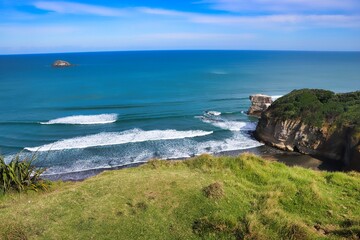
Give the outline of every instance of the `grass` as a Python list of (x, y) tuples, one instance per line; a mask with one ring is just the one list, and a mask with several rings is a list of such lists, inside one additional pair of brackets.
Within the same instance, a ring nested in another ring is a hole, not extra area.
[(219, 199), (223, 197), (224, 195), (223, 185), (219, 182), (216, 182), (211, 184), (202, 189), (206, 197), (210, 198)]
[(290, 168), (280, 163), (265, 161), (251, 154), (245, 154), (239, 157), (216, 157), (204, 155), (185, 161), (164, 161), (154, 160), (140, 167), (106, 172), (81, 182), (54, 183), (49, 191), (43, 192), (13, 193), (0, 197), (0, 239), (360, 239), (360, 174), (355, 172), (345, 173), (318, 172), (297, 167)]

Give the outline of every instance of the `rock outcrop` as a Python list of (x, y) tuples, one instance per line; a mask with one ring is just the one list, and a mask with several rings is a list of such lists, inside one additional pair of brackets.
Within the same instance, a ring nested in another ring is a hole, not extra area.
[(51, 65), (54, 67), (68, 67), (73, 65), (68, 62), (63, 60), (57, 60)]
[[(337, 161), (341, 161), (345, 168), (360, 171), (360, 132), (358, 114), (360, 96), (360, 92), (355, 92), (355, 98), (351, 96), (352, 105), (340, 102), (344, 106), (355, 109), (351, 119), (345, 119), (349, 115), (349, 111), (344, 114), (338, 112), (335, 100), (323, 100), (323, 93), (318, 94), (320, 102), (323, 101), (322, 105), (317, 105), (317, 101), (306, 101), (301, 98), (301, 90), (289, 94), (298, 94), (293, 98), (289, 97), (281, 101), (277, 101), (261, 115), (255, 134), (257, 139), (267, 144), (283, 150), (294, 151)], [(315, 119), (320, 114), (316, 112), (325, 111), (323, 122), (320, 125)], [(338, 99), (347, 98), (333, 93), (331, 98)], [(300, 106), (299, 110), (291, 107), (290, 101), (294, 101), (294, 106)], [(308, 97), (311, 90), (307, 90), (303, 92)]]
[(270, 96), (259, 94), (254, 94), (256, 95), (252, 95), (249, 97), (251, 101), (251, 105), (248, 111), (248, 114), (254, 116), (260, 117), (262, 113), (263, 112), (273, 103), (272, 99)]

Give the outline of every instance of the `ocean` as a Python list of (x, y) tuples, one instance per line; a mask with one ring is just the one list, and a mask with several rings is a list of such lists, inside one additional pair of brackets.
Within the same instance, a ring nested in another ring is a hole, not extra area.
[[(126, 52), (72, 53), (52, 54), (0, 55), (0, 152), (8, 162), (18, 153), (23, 157), (36, 155), (35, 166), (48, 168), (44, 174), (48, 176), (64, 173), (82, 172), (94, 169), (106, 169), (144, 162), (152, 158), (173, 159), (188, 157), (204, 153), (216, 153), (235, 150), (250, 149), (263, 145), (252, 138), (252, 133), (256, 126), (257, 119), (245, 114), (250, 105), (249, 95), (259, 93), (270, 95), (276, 98), (295, 89), (306, 88), (318, 88), (341, 92), (360, 90), (360, 52), (308, 52), (264, 51), (131, 51)], [(55, 68), (50, 65), (59, 58), (71, 62), (74, 66), (66, 68)]]

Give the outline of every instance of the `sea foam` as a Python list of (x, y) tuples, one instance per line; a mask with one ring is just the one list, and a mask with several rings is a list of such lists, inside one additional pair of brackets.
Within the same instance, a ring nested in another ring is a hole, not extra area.
[(40, 124), (77, 124), (81, 125), (100, 124), (107, 124), (116, 122), (118, 115), (116, 114), (101, 114), (97, 115), (79, 115), (64, 117), (51, 120), (47, 122), (40, 122)]
[(275, 96), (271, 96), (272, 101), (274, 101), (283, 96), (284, 95), (273, 95)]
[(251, 138), (250, 136), (239, 131), (240, 132), (233, 132), (233, 136), (229, 138), (220, 141), (218, 140), (211, 140), (197, 144), (197, 152), (200, 153), (216, 153), (228, 151), (241, 150), (262, 146), (263, 144)]
[(219, 116), (223, 113), (216, 111), (206, 111), (205, 114), (209, 116)]
[(208, 123), (214, 126), (225, 130), (236, 131), (254, 131), (256, 128), (257, 124), (252, 122), (233, 121), (229, 120), (219, 119), (214, 119), (203, 117), (200, 118), (203, 122)]
[(67, 139), (58, 141), (50, 144), (46, 144), (42, 146), (36, 147), (26, 147), (25, 150), (32, 151), (47, 151), (54, 150), (77, 149), (101, 146), (119, 145), (120, 144), (140, 142), (163, 140), (190, 138), (208, 135), (214, 133), (211, 131), (206, 131), (196, 130), (188, 131), (166, 130), (157, 130), (145, 131), (138, 129), (135, 129), (122, 132), (107, 132), (91, 135)]
[[(151, 141), (144, 143), (138, 143), (126, 145), (109, 146), (101, 149), (101, 153), (94, 154), (86, 149), (73, 149), (70, 151), (58, 151), (42, 152), (36, 153), (40, 156), (45, 156), (37, 158), (40, 160), (46, 158), (42, 164), (47, 168), (45, 175), (49, 175), (98, 169), (107, 169), (130, 164), (146, 162), (150, 159), (177, 159), (186, 158), (199, 155), (205, 153), (216, 153), (235, 150), (242, 150), (257, 147), (263, 145), (244, 132), (239, 131), (231, 133), (231, 136), (221, 140), (213, 140), (199, 141), (193, 138), (178, 139), (162, 141)], [(32, 152), (21, 152), (31, 157)], [(64, 159), (65, 162), (57, 163), (59, 158)]]

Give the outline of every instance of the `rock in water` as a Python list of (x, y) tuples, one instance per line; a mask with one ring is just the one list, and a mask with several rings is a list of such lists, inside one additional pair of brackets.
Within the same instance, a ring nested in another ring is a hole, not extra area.
[(53, 64), (52, 66), (55, 67), (68, 67), (72, 65), (68, 62), (63, 60), (56, 60)]
[(248, 114), (251, 115), (260, 117), (263, 111), (264, 112), (273, 102), (271, 96), (264, 95), (260, 94), (254, 94), (256, 95), (252, 95), (249, 97), (251, 101), (251, 105), (248, 111)]

